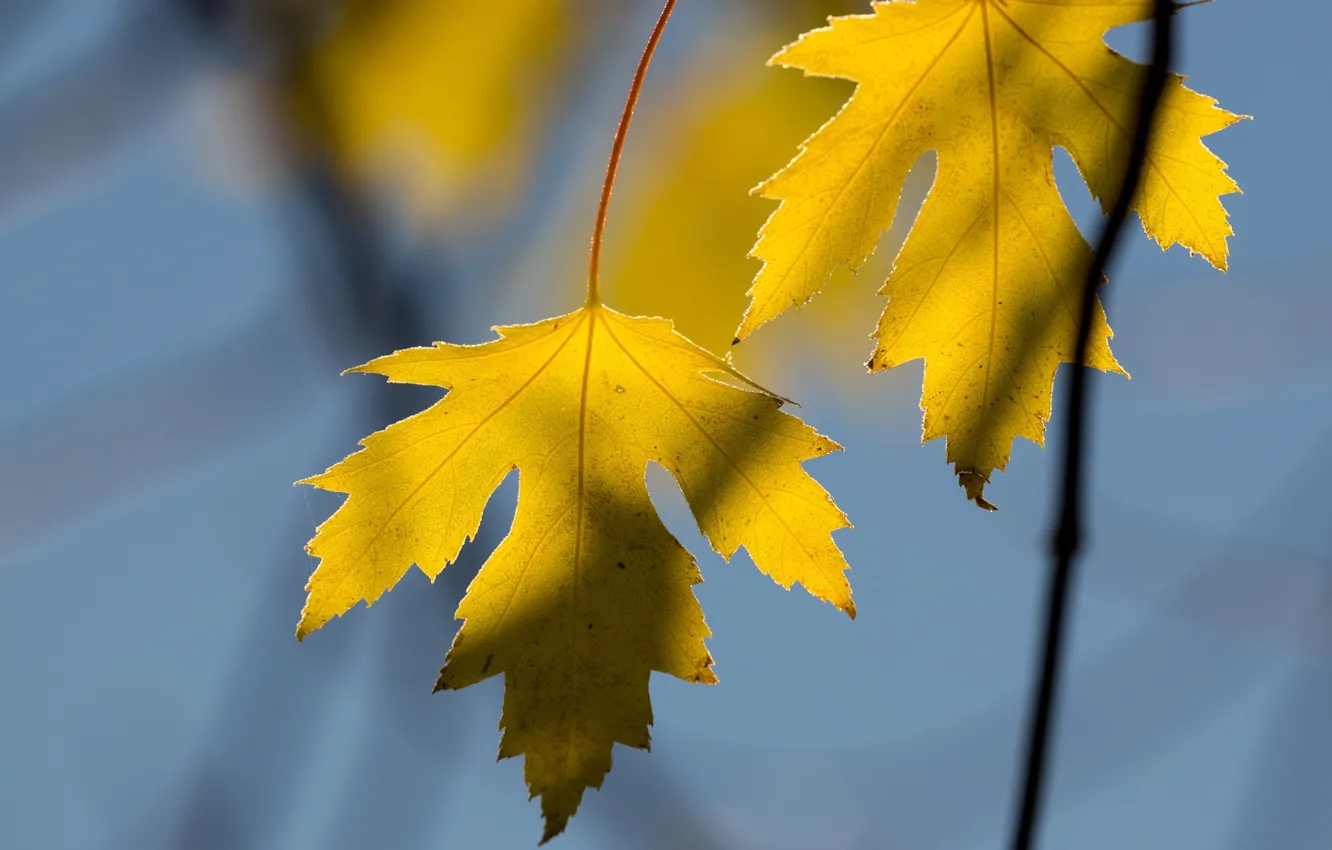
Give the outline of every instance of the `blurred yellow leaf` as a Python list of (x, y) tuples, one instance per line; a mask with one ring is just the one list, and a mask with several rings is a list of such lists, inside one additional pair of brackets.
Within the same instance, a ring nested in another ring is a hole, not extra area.
[[(893, 219), (904, 178), (920, 154), (934, 149), (939, 157), (936, 181), (882, 291), (890, 300), (878, 324), (874, 371), (925, 357), (924, 440), (947, 437), (947, 456), (971, 499), (988, 508), (982, 492), (994, 469), (1004, 469), (1015, 435), (1042, 443), (1056, 366), (1070, 360), (1076, 334), (1076, 307), (1091, 253), (1058, 195), (1052, 172), (1052, 145), (1065, 146), (1101, 203), (1112, 203), (1130, 140), (1143, 68), (1106, 47), (1102, 37), (1110, 28), (1150, 18), (1150, 0), (921, 0), (875, 3), (873, 14), (838, 18), (828, 27), (808, 33), (772, 58), (773, 63), (858, 82), (858, 89), (838, 115), (804, 143), (798, 156), (761, 187), (762, 196), (783, 202), (761, 230), (753, 254), (766, 263), (749, 291), (752, 299), (737, 335), (741, 337), (816, 294), (836, 267), (859, 268)], [(1200, 139), (1239, 120), (1172, 76), (1136, 209), (1146, 229), (1164, 248), (1178, 242), (1224, 269), (1230, 227), (1218, 196), (1238, 189)], [(1088, 362), (1103, 370), (1122, 372), (1108, 348), (1109, 328), (1098, 306)]]
[(464, 621), (436, 686), (455, 690), (501, 673), (505, 674), (502, 757), (523, 755), (530, 793), (542, 796), (546, 840), (561, 832), (588, 787), (599, 787), (610, 768), (613, 742), (646, 749), (649, 743), (649, 673), (656, 669), (692, 682), (715, 682), (704, 640), (710, 633), (690, 587), (700, 580), (696, 563), (660, 522), (645, 485), (646, 464), (656, 462), (674, 474), (709, 544), (727, 560), (743, 545), (761, 570), (787, 589), (795, 582), (854, 617), (846, 564), (830, 533), (849, 524), (828, 495), (800, 465), (840, 447), (781, 410), (782, 400), (758, 389), (727, 363), (693, 344), (661, 319), (632, 318), (595, 304), (567, 316), (499, 330), (499, 339), (476, 347), (443, 344), (398, 352), (353, 370), (450, 390), (441, 402), (362, 441), (365, 448), (306, 483), (350, 495), (344, 505), (320, 527), (307, 549), (319, 559), (297, 634), (303, 637), (362, 600), (373, 603), (415, 564), (433, 580), (476, 532), (489, 495), (513, 468), (521, 471), (518, 504), (512, 530), (482, 568), (457, 612)]
[(467, 0), (346, 0), (299, 70), (292, 105), (301, 124), (321, 137), (339, 170), (358, 179), (384, 181), (403, 191), (410, 210), (434, 218), (466, 204), (466, 218), (505, 205), (525, 182), (527, 160), (541, 140), (539, 130), (580, 27), (569, 21), (571, 0), (493, 0), (481, 4)]
[[(749, 196), (751, 188), (790, 159), (790, 150), (847, 97), (847, 87), (840, 81), (809, 85), (790, 75), (773, 75), (761, 63), (791, 28), (857, 5), (843, 0), (786, 0), (762, 6), (758, 14), (736, 15), (696, 55), (663, 104), (644, 117), (647, 154), (640, 156), (617, 197), (616, 225), (624, 235), (608, 253), (608, 287), (617, 301), (634, 313), (670, 316), (683, 333), (710, 348), (728, 347), (734, 336), (735, 318), (744, 308), (744, 288), (756, 269), (746, 253), (767, 212), (763, 201)], [(842, 366), (865, 360), (870, 336), (845, 333), (845, 323), (868, 307), (873, 294), (849, 285), (850, 274), (842, 271), (814, 319), (815, 344), (795, 348), (767, 334), (743, 352), (755, 364), (816, 354)]]

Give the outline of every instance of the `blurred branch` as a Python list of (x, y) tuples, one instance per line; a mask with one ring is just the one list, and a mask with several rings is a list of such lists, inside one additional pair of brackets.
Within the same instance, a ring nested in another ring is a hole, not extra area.
[(52, 4), (47, 0), (6, 0), (0, 7), (0, 74), (4, 69), (4, 64), (14, 52), (13, 45), (21, 41), (28, 33), (31, 27), (49, 11)]
[[(1243, 587), (1220, 602), (1240, 620), (1281, 629), (1298, 649), (1311, 653), (1286, 674), (1258, 747), (1257, 764), (1250, 778), (1226, 845), (1233, 850), (1273, 847), (1332, 847), (1332, 809), (1326, 804), (1332, 791), (1332, 735), (1328, 735), (1328, 719), (1332, 714), (1332, 528), (1326, 521), (1325, 497), (1327, 470), (1332, 462), (1332, 435), (1327, 435), (1317, 451), (1298, 466), (1293, 484), (1284, 488), (1280, 500), (1264, 511), (1257, 526), (1266, 537), (1296, 551), (1305, 559), (1301, 593), (1289, 593), (1284, 600), (1288, 613), (1264, 598), (1272, 596), (1270, 587), (1257, 592)], [(1256, 585), (1267, 573), (1272, 560), (1253, 559), (1251, 581)]]
[(201, 43), (171, 3), (134, 3), (123, 19), (93, 51), (0, 105), (0, 218), (113, 156), (155, 123), (172, 103), (198, 59)]
[[(1099, 550), (1100, 562), (1113, 566), (1113, 574), (1088, 589), (1137, 604), (1146, 604), (1162, 615), (1210, 628), (1226, 635), (1259, 641), (1278, 651), (1299, 653), (1311, 662), (1332, 664), (1332, 605), (1325, 595), (1329, 567), (1319, 557), (1296, 551), (1278, 541), (1265, 542), (1249, 534), (1228, 538), (1207, 561), (1205, 580), (1193, 580), (1190, 593), (1161, 594), (1160, 586), (1175, 579), (1181, 566), (1196, 558), (1205, 538), (1201, 530), (1165, 525), (1157, 519), (1122, 506), (1107, 505), (1098, 515), (1107, 544)], [(1305, 536), (1292, 521), (1277, 524), (1261, 523), (1265, 531), (1285, 527), (1296, 541)]]
[(579, 816), (593, 818), (602, 828), (604, 846), (620, 850), (725, 850), (730, 846), (720, 836), (720, 831), (713, 819), (703, 816), (697, 793), (655, 755), (622, 751), (616, 753), (614, 772), (596, 800), (586, 802), (586, 810)]
[(293, 310), (281, 309), (263, 316), (230, 338), (42, 412), (0, 433), (0, 476), (7, 485), (0, 494), (0, 565), (88, 516), (153, 489), (303, 410), (308, 405), (314, 372), (308, 345), (303, 345)]
[[(1245, 530), (1194, 571), (1197, 577), (1153, 605), (1156, 610), (1238, 636), (1264, 642), (1283, 654), (1299, 653), (1291, 670), (1283, 672), (1256, 751), (1257, 764), (1236, 813), (1226, 846), (1235, 850), (1265, 847), (1323, 847), (1332, 839), (1332, 819), (1324, 802), (1332, 785), (1332, 738), (1325, 734), (1329, 707), (1332, 703), (1332, 536), (1325, 521), (1326, 470), (1332, 462), (1332, 433), (1326, 433), (1269, 502), (1244, 524)], [(1109, 591), (1141, 598), (1146, 592), (1143, 586), (1168, 573), (1177, 556), (1160, 550), (1165, 531), (1145, 517), (1119, 518), (1110, 536), (1118, 544), (1131, 541), (1139, 550), (1111, 553), (1108, 560), (1116, 565)], [(1196, 551), (1201, 534), (1193, 532), (1171, 548), (1183, 552)], [(1143, 551), (1143, 541), (1158, 551)]]
[(1058, 522), (1053, 541), (1053, 562), (1049, 581), (1040, 673), (1033, 701), (1019, 810), (1011, 846), (1015, 850), (1031, 850), (1042, 800), (1044, 771), (1054, 703), (1057, 693), (1065, 613), (1074, 564), (1081, 543), (1085, 424), (1087, 416), (1087, 359), (1098, 291), (1104, 280), (1121, 234), (1136, 199), (1159, 109), (1163, 99), (1173, 52), (1175, 4), (1170, 0), (1154, 0), (1151, 63), (1144, 75), (1132, 142), (1117, 197), (1107, 219), (1083, 287), (1073, 370), (1069, 398)]
[[(230, 691), (233, 710), (226, 712), (193, 776), (180, 783), (181, 794), (162, 803), (169, 821), (180, 825), (168, 847), (206, 847), (213, 824), (228, 822), (239, 839), (228, 850), (255, 850), (276, 846), (284, 821), (291, 817), (298, 773), (311, 760), (321, 729), (311, 718), (327, 710), (329, 693), (346, 673), (343, 664), (311, 666), (320, 651), (298, 646), (290, 636), (301, 594), (289, 570), (274, 570), (273, 582), (248, 632), (256, 637), (244, 647)], [(432, 275), (420, 268), (394, 268), (379, 224), (354, 191), (314, 161), (305, 171), (292, 224), (304, 264), (305, 299), (341, 356), (355, 361), (368, 350), (376, 353), (426, 343), (425, 318), (415, 304), (416, 292)], [(451, 626), (450, 613), (475, 568), (451, 569), (430, 593), (412, 594), (416, 612), (383, 625), (388, 631), (380, 649), (388, 653), (432, 653)], [(398, 846), (410, 847), (427, 809), (408, 794), (378, 795), (382, 761), (403, 748), (372, 734), (362, 747), (348, 800), (376, 799), (398, 810)], [(405, 387), (378, 386), (370, 422), (375, 430), (419, 408), (419, 396)], [(380, 701), (391, 717), (397, 708), (419, 712), (406, 718), (418, 733), (432, 727), (419, 715), (421, 699), (429, 698), (429, 666), (418, 688), (378, 688)], [(438, 777), (441, 764), (436, 760), (397, 760), (395, 782), (427, 790)], [(431, 642), (407, 639), (419, 624), (440, 632)], [(258, 729), (268, 730), (263, 747), (246, 746)], [(324, 646), (323, 651), (346, 657), (346, 643)], [(476, 540), (466, 556), (473, 560), (486, 543)], [(395, 723), (375, 724), (397, 734)], [(370, 633), (357, 631), (359, 641)], [(376, 667), (396, 668), (381, 661)]]
[[(1332, 808), (1327, 804), (1332, 792), (1332, 737), (1326, 733), (1328, 719), (1332, 714), (1332, 670), (1325, 664), (1305, 664), (1288, 674), (1269, 717), (1267, 732), (1259, 738), (1258, 764), (1249, 780), (1226, 846), (1235, 850), (1258, 850), (1271, 847), (1318, 848), (1332, 845)], [(1332, 598), (1332, 582), (1323, 587), (1323, 604)], [(1312, 729), (1323, 734), (1309, 734)]]

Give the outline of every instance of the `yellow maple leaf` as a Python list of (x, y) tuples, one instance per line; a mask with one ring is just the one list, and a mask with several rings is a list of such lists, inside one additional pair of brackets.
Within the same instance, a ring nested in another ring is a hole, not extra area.
[(362, 600), (372, 604), (415, 564), (433, 580), (476, 532), (487, 498), (513, 468), (521, 473), (513, 528), (475, 578), (456, 615), (465, 620), (438, 680), (437, 689), (458, 689), (501, 673), (506, 676), (500, 757), (525, 755), (525, 776), (531, 793), (542, 797), (546, 841), (561, 831), (588, 787), (601, 787), (615, 742), (645, 749), (649, 743), (649, 673), (655, 669), (694, 682), (715, 683), (704, 639), (710, 635), (690, 586), (701, 580), (694, 559), (661, 524), (645, 486), (646, 464), (656, 462), (674, 474), (709, 544), (727, 560), (743, 545), (761, 570), (787, 589), (795, 582), (854, 617), (846, 564), (830, 533), (849, 522), (800, 464), (840, 447), (780, 409), (783, 400), (753, 385), (733, 367), (685, 339), (666, 320), (629, 317), (593, 302), (575, 313), (529, 325), (498, 329), (499, 339), (476, 347), (444, 344), (400, 351), (353, 370), (450, 390), (436, 405), (365, 439), (363, 449), (306, 483), (350, 495), (307, 546), (319, 560), (297, 635), (303, 637)]
[[(904, 177), (922, 152), (938, 152), (936, 181), (881, 292), (890, 298), (878, 325), (871, 371), (925, 358), (923, 440), (947, 437), (947, 457), (971, 499), (988, 508), (982, 490), (995, 469), (1004, 469), (1015, 435), (1042, 444), (1057, 364), (1073, 358), (1080, 293), (1091, 253), (1058, 195), (1052, 171), (1052, 146), (1066, 148), (1104, 207), (1114, 202), (1131, 136), (1143, 68), (1110, 49), (1102, 38), (1110, 28), (1150, 18), (1151, 0), (892, 0), (874, 3), (873, 14), (836, 18), (782, 50), (770, 62), (858, 82), (857, 90), (838, 115), (805, 142), (796, 158), (756, 190), (781, 204), (763, 227), (752, 254), (763, 261), (738, 338), (814, 296), (837, 266), (858, 269), (893, 219)], [(1200, 139), (1240, 119), (1171, 76), (1135, 208), (1147, 231), (1164, 249), (1178, 242), (1224, 270), (1230, 229), (1219, 195), (1239, 190)], [(1111, 332), (1098, 304), (1087, 363), (1102, 370), (1122, 372), (1107, 346)]]

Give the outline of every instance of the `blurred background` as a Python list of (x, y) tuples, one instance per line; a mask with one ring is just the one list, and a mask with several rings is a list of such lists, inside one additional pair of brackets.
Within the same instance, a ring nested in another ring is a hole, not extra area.
[[(593, 212), (616, 117), (659, 4), (633, 0), (0, 0), (0, 536), (0, 846), (17, 850), (356, 850), (533, 846), (541, 831), (516, 760), (495, 764), (502, 682), (431, 695), (465, 584), (508, 527), (516, 494), (512, 477), (491, 502), (480, 536), (433, 586), (414, 570), (393, 592), (298, 644), (292, 637), (312, 564), (301, 548), (338, 498), (290, 484), (343, 458), (365, 434), (427, 405), (436, 394), (337, 373), (383, 352), (437, 340), (483, 342), (491, 325), (530, 321), (580, 305)], [(1224, 107), (1257, 117), (1208, 140), (1247, 193), (1226, 198), (1235, 228), (1230, 275), (1138, 236), (1117, 263), (1107, 299), (1117, 355), (1134, 379), (1095, 378), (1092, 547), (1080, 577), (1043, 846), (1314, 849), (1332, 846), (1332, 534), (1325, 497), (1332, 455), (1329, 110), (1312, 94), (1332, 87), (1325, 43), (1332, 10), (1218, 2), (1182, 13), (1182, 71)], [(1006, 841), (1042, 592), (1059, 427), (1045, 452), (1024, 442), (988, 491), (1001, 510), (988, 516), (964, 501), (937, 442), (919, 447), (920, 363), (865, 376), (881, 281), (906, 228), (895, 227), (859, 278), (839, 273), (823, 296), (734, 349), (740, 368), (804, 405), (800, 414), (848, 450), (810, 465), (858, 527), (840, 534), (861, 615), (855, 622), (706, 549), (670, 476), (653, 467), (648, 480), (669, 526), (700, 559), (719, 687), (653, 677), (654, 752), (619, 749), (604, 791), (589, 792), (560, 847), (728, 850), (998, 848)], [(757, 264), (744, 256), (772, 205), (746, 194), (838, 108), (852, 86), (764, 67), (765, 57), (830, 14), (868, 11), (867, 0), (685, 0), (665, 38), (632, 131), (607, 233), (607, 301), (624, 312), (671, 315), (684, 333), (720, 353), (727, 348)], [(1057, 151), (1056, 177), (1085, 234), (1095, 235), (1098, 216), (1067, 155)], [(903, 204), (918, 205), (933, 176), (929, 156), (914, 170)], [(1131, 27), (1110, 34), (1117, 49), (1141, 57), (1145, 32)]]

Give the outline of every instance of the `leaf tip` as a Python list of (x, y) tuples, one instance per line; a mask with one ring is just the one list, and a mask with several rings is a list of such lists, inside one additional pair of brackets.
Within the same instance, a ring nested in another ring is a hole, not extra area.
[[(341, 616), (340, 612), (336, 614), (330, 613), (326, 609), (321, 611), (313, 608), (308, 599), (306, 604), (302, 611), (296, 630), (296, 637), (299, 642), (303, 642), (304, 638), (321, 629), (334, 616)], [(307, 583), (306, 589), (308, 593), (311, 589), (310, 584)]]
[[(565, 831), (570, 817), (577, 810), (577, 801), (573, 802), (573, 811), (566, 811), (557, 804), (550, 804), (548, 794), (539, 792), (533, 792), (531, 799), (535, 797), (540, 793), (542, 797), (542, 813), (544, 821), (543, 835), (537, 846), (542, 846)], [(581, 797), (581, 791), (578, 796)]]
[(556, 825), (546, 818), (546, 828), (541, 835), (541, 841), (536, 842), (538, 847), (543, 845), (552, 838), (565, 830), (565, 822), (561, 822)]
[(958, 471), (958, 484), (965, 489), (967, 499), (974, 502), (980, 508), (989, 512), (997, 511), (997, 506), (985, 499), (983, 495), (984, 488), (988, 481), (987, 477), (976, 471)]

